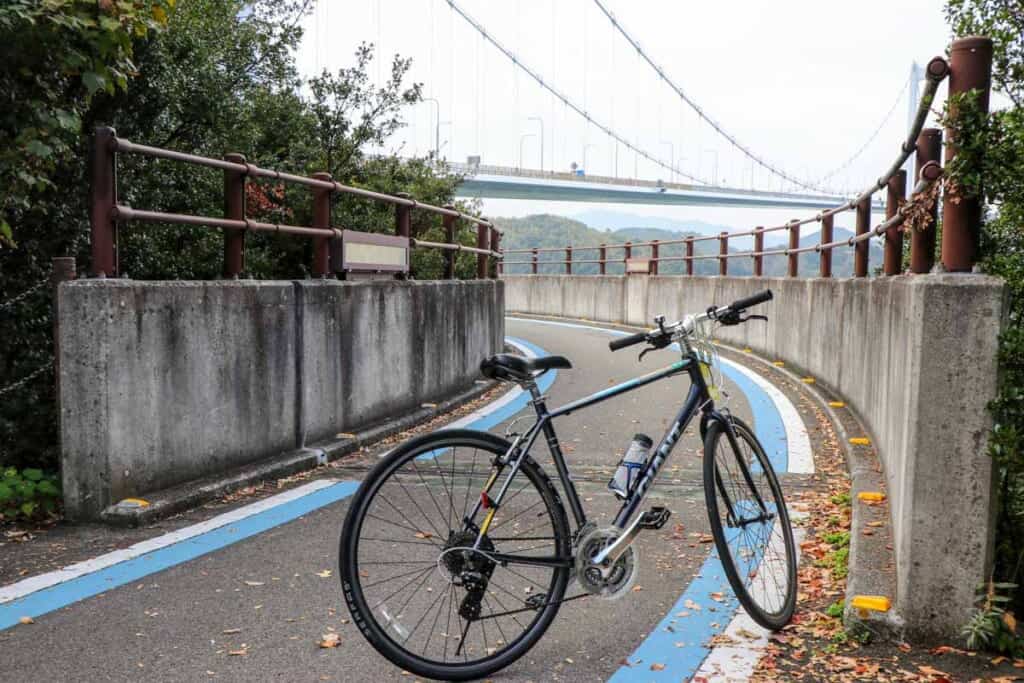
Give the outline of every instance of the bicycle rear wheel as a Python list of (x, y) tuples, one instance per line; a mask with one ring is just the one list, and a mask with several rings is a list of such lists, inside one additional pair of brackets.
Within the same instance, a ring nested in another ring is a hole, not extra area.
[(526, 456), (476, 551), (472, 549), (486, 512), (482, 510), (471, 520), (473, 510), (493, 471), (491, 463), (510, 447), (507, 441), (487, 433), (464, 430), (444, 430), (406, 442), (380, 462), (362, 484), (351, 505), (341, 534), (339, 572), (345, 597), (356, 624), (371, 644), (394, 664), (417, 675), (444, 680), (480, 679), (514, 662), (537, 642), (555, 617), (568, 584), (570, 568), (492, 561), (491, 553), (520, 557), (569, 557), (571, 540), (567, 517), (554, 486), (536, 463)]
[(725, 574), (739, 601), (754, 621), (768, 629), (777, 630), (789, 623), (795, 609), (797, 588), (795, 543), (782, 491), (770, 462), (752, 430), (738, 418), (731, 417), (736, 439), (732, 442), (724, 424), (718, 420), (712, 423), (705, 437), (704, 486), (712, 533)]

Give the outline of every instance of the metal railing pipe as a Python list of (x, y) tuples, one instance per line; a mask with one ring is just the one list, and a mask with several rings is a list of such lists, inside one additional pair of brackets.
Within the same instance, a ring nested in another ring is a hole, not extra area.
[[(866, 239), (850, 242), (855, 245), (854, 262), (854, 277), (867, 277), (869, 261), (869, 245)], [(855, 233), (857, 237), (869, 234), (870, 226), (870, 196), (861, 200), (856, 207), (856, 216)]]
[[(828, 278), (832, 277), (832, 253), (831, 249), (819, 249), (819, 276), (823, 278)], [(831, 242), (833, 238), (834, 219), (833, 215), (827, 215), (822, 218), (819, 245)]]
[(799, 269), (799, 255), (800, 221), (794, 220), (791, 224), (789, 235), (788, 264), (788, 277), (798, 277)]

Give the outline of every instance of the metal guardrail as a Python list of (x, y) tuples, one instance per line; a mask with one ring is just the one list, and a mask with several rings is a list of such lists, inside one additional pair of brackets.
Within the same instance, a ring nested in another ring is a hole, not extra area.
[[(734, 258), (753, 258), (753, 275), (762, 276), (764, 256), (782, 255), (788, 257), (788, 276), (797, 277), (798, 259), (801, 253), (816, 252), (820, 254), (820, 277), (832, 276), (832, 250), (848, 246), (854, 248), (854, 277), (865, 277), (868, 273), (868, 240), (876, 235), (884, 237), (884, 275), (896, 275), (902, 270), (903, 234), (909, 230), (905, 224), (910, 216), (921, 217), (928, 229), (911, 231), (910, 270), (915, 273), (929, 272), (934, 265), (939, 181), (943, 174), (940, 159), (942, 148), (942, 130), (924, 127), (939, 84), (953, 73), (949, 86), (950, 96), (978, 89), (987, 103), (992, 46), (988, 38), (972, 37), (953, 41), (950, 63), (943, 57), (934, 57), (925, 68), (926, 83), (909, 133), (893, 163), (876, 182), (848, 201), (804, 219), (795, 219), (784, 224), (716, 235), (671, 240), (604, 244), (594, 247), (537, 248), (504, 250), (506, 255), (527, 254), (531, 257), (524, 260), (502, 260), (498, 270), (517, 265), (528, 265), (535, 275), (539, 265), (564, 265), (566, 274), (571, 274), (575, 264), (598, 263), (600, 274), (605, 274), (607, 263), (630, 265), (635, 248), (650, 249), (648, 273), (657, 274), (659, 262), (685, 261), (687, 275), (693, 275), (694, 261), (718, 259), (720, 275), (728, 275), (728, 260)], [(942, 261), (946, 270), (964, 272), (972, 270), (975, 261), (980, 210), (968, 201), (944, 202), (943, 216)], [(850, 210), (856, 211), (855, 235), (847, 240), (832, 240), (834, 215)], [(884, 188), (886, 192), (886, 220), (872, 230), (869, 223), (873, 194)], [(812, 223), (820, 223), (820, 241), (814, 245), (799, 247), (800, 227)], [(788, 248), (764, 249), (763, 235), (775, 231), (789, 231)], [(917, 182), (908, 201), (905, 196), (906, 178), (902, 166), (915, 153)], [(751, 251), (729, 252), (728, 239), (753, 236), (754, 245)], [(695, 255), (694, 243), (713, 240), (719, 241), (719, 254)], [(681, 256), (660, 256), (659, 248), (672, 244), (685, 244), (685, 254)], [(564, 260), (539, 260), (538, 255), (545, 252), (565, 252)], [(573, 259), (574, 251), (597, 250), (597, 258)], [(621, 250), (621, 255), (609, 257), (608, 250)], [(947, 151), (947, 159), (956, 152), (952, 146)]]
[[(344, 185), (335, 181), (325, 172), (306, 177), (258, 167), (249, 163), (239, 154), (228, 154), (221, 160), (135, 143), (117, 136), (114, 128), (102, 127), (95, 130), (91, 162), (92, 180), (90, 210), (92, 261), (91, 274), (96, 277), (116, 277), (119, 273), (116, 223), (125, 221), (154, 222), (225, 229), (224, 278), (238, 277), (244, 270), (245, 234), (250, 231), (273, 232), (309, 237), (314, 240), (312, 272), (317, 277), (326, 277), (341, 269), (340, 259), (332, 266), (332, 244), (342, 239), (344, 230), (330, 226), (330, 204), (333, 193), (346, 194), (395, 206), (395, 235), (409, 248), (439, 249), (446, 251), (445, 278), (454, 278), (454, 254), (462, 250), (478, 256), (477, 278), (487, 278), (489, 258), (500, 259), (500, 232), (486, 218), (463, 213), (451, 206), (440, 207), (418, 201), (406, 194), (391, 195)], [(223, 170), (225, 182), (225, 217), (200, 216), (136, 209), (117, 201), (116, 154), (134, 154)], [(249, 178), (274, 180), (308, 187), (312, 190), (313, 226), (298, 226), (257, 221), (246, 216), (246, 183)], [(410, 213), (415, 209), (441, 215), (447, 242), (442, 243), (419, 240), (410, 235)], [(477, 225), (477, 247), (462, 246), (456, 239), (459, 220)], [(381, 271), (395, 271), (389, 263)]]

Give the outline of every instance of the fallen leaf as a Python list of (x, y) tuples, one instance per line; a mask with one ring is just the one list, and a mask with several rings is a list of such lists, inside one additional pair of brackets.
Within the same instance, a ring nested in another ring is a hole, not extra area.
[(230, 656), (243, 656), (248, 654), (248, 650), (244, 648), (242, 649), (229, 651), (228, 654)]
[(240, 633), (242, 629), (238, 628), (230, 628), (232, 629), (227, 629), (221, 632), (223, 634), (227, 635)]
[(428, 532), (419, 531), (415, 533), (415, 537), (421, 539), (427, 539), (432, 538), (433, 534)]
[(317, 576), (323, 578), (328, 578), (332, 575), (332, 571), (328, 569), (326, 569), (316, 573)]
[(665, 664), (655, 663), (650, 665), (650, 669), (653, 671), (661, 671), (665, 669)]
[(335, 648), (339, 646), (341, 641), (340, 635), (337, 633), (331, 632), (333, 633), (327, 633), (322, 635), (321, 639), (318, 643), (320, 647), (325, 649), (330, 648)]
[(35, 623), (33, 618), (32, 618), (28, 616), (24, 616), (18, 619), (20, 624), (24, 624), (26, 625)]
[(253, 587), (263, 586), (265, 582), (256, 581), (252, 581), (246, 580), (248, 581), (244, 581), (245, 585)]
[(709, 595), (712, 599), (718, 602), (724, 602), (725, 598), (724, 593), (720, 592), (714, 592)]

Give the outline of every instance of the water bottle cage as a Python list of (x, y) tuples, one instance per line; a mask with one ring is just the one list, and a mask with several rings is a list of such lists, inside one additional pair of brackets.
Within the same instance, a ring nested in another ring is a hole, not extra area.
[(639, 477), (647, 463), (633, 462), (629, 462), (623, 459), (619, 461), (617, 467), (625, 467), (627, 471), (626, 494), (631, 495)]

